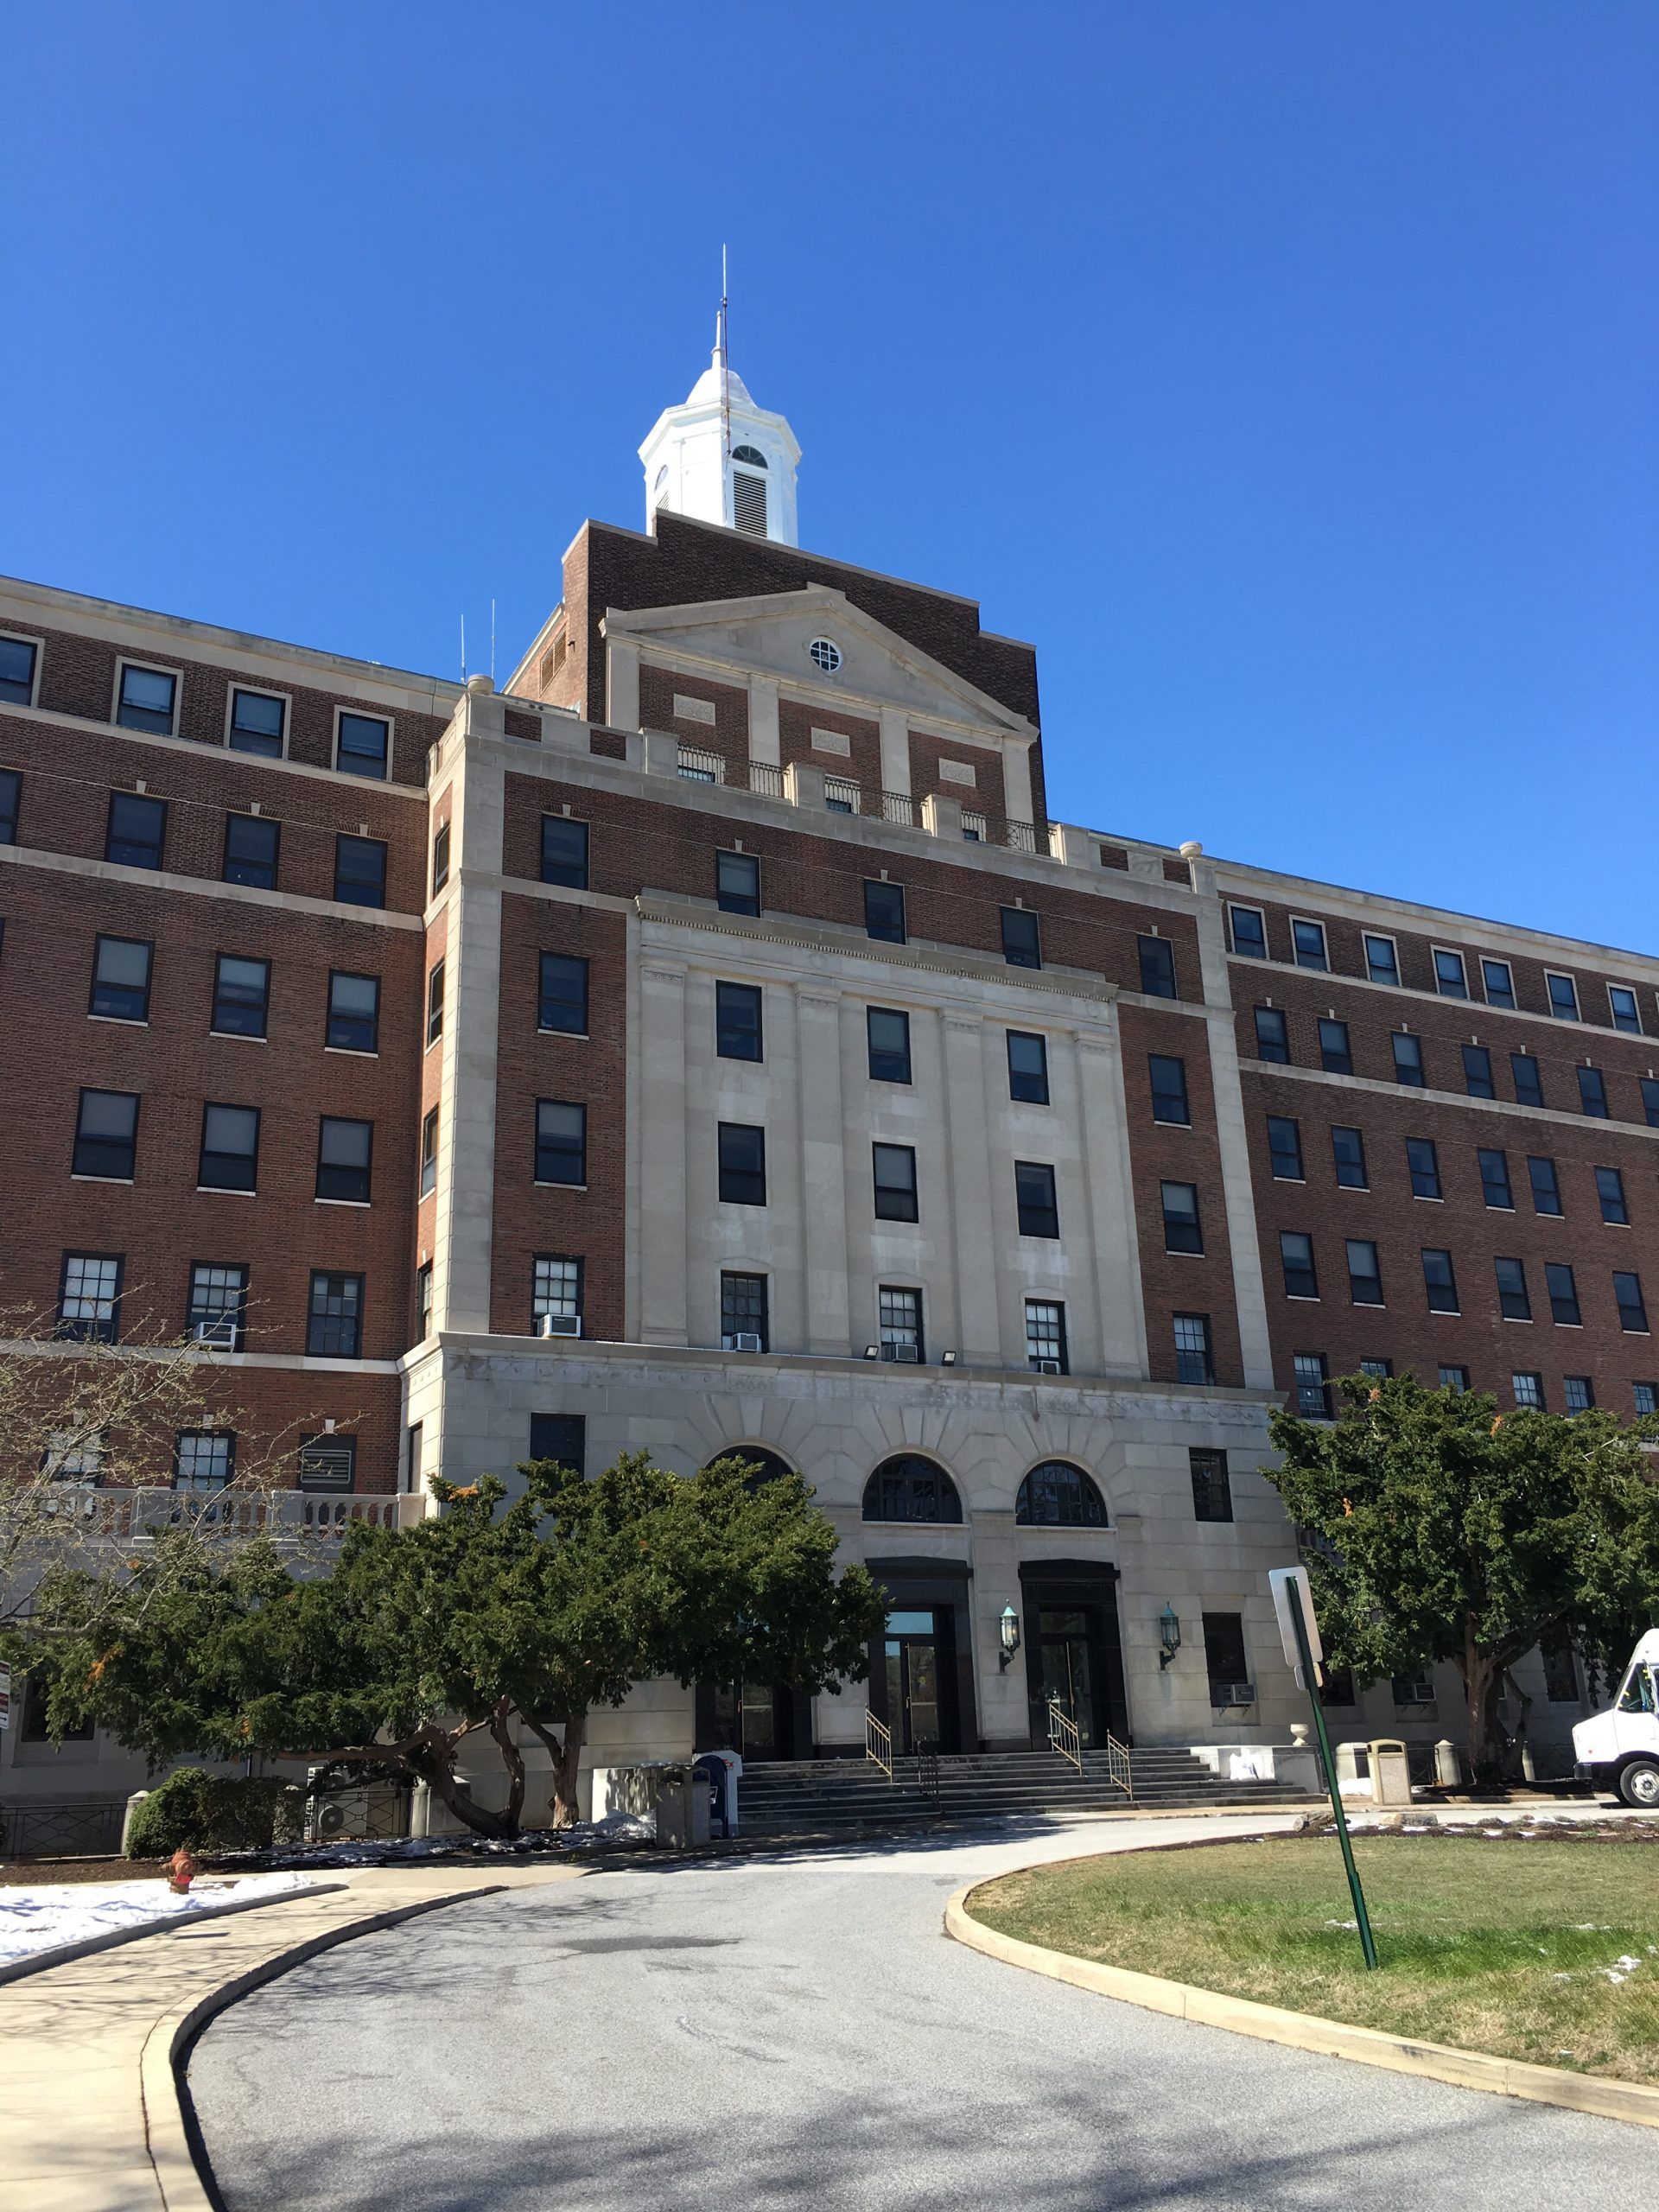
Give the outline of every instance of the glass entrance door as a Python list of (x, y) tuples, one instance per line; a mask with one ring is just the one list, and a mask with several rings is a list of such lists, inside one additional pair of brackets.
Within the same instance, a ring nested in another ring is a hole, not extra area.
[(885, 1645), (888, 1720), (895, 1751), (912, 1754), (924, 1745), (939, 1745), (941, 1738), (941, 1685), (940, 1639), (934, 1610), (918, 1609), (889, 1613)]
[(1090, 1624), (1086, 1611), (1042, 1607), (1038, 1613), (1038, 1672), (1039, 1693), (1045, 1709), (1050, 1700), (1057, 1700), (1076, 1725), (1084, 1747), (1096, 1742)]
[(714, 1694), (715, 1748), (735, 1750), (747, 1764), (790, 1758), (792, 1752), (789, 1693), (765, 1684), (747, 1681), (736, 1686), (720, 1686)]

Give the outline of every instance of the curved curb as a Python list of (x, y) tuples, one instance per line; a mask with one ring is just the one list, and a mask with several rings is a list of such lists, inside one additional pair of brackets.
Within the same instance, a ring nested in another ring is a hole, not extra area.
[(988, 1956), (1089, 1991), (1194, 2023), (1472, 2089), (1505, 2094), (1649, 2127), (1659, 2127), (1659, 2088), (1586, 2075), (1327, 2020), (1060, 1953), (1002, 1935), (969, 1916), (966, 1902), (983, 1881), (966, 1885), (950, 1896), (944, 1913), (945, 1935)]
[(349, 1886), (341, 1880), (311, 1884), (216, 1905), (199, 1913), (170, 1915), (117, 1929), (0, 1965), (0, 1986), (9, 1986), (35, 1974), (144, 1938), (176, 1932), (266, 1907), (311, 1897)]

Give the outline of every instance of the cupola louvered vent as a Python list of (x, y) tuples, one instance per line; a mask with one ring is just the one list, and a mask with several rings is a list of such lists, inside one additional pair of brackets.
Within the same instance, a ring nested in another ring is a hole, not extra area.
[(764, 478), (734, 469), (733, 481), (734, 524), (740, 531), (762, 537), (767, 535), (767, 485)]

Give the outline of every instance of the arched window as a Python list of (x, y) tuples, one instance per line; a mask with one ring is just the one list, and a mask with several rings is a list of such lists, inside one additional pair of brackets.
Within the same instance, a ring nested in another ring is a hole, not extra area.
[(744, 444), (734, 448), (731, 456), (734, 462), (740, 462), (765, 471), (768, 466), (766, 457), (760, 451), (751, 445)]
[(747, 1478), (747, 1488), (755, 1489), (780, 1478), (793, 1476), (796, 1471), (778, 1454), (766, 1448), (743, 1444), (727, 1447), (715, 1455), (715, 1459), (736, 1459), (745, 1463), (750, 1471)]
[(1030, 1470), (1020, 1485), (1016, 1503), (1016, 1525), (1099, 1528), (1108, 1526), (1108, 1517), (1100, 1493), (1091, 1478), (1071, 1463), (1051, 1459)]
[(960, 1524), (963, 1521), (960, 1499), (950, 1478), (936, 1464), (916, 1454), (899, 1454), (884, 1462), (870, 1475), (863, 1494), (862, 1517), (867, 1522), (903, 1522)]

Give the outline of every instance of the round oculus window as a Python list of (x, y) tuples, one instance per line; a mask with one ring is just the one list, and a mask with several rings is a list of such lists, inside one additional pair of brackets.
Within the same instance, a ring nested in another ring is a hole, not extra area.
[(842, 654), (837, 645), (829, 639), (819, 637), (810, 641), (807, 649), (810, 657), (819, 670), (826, 673), (836, 673), (842, 664)]

